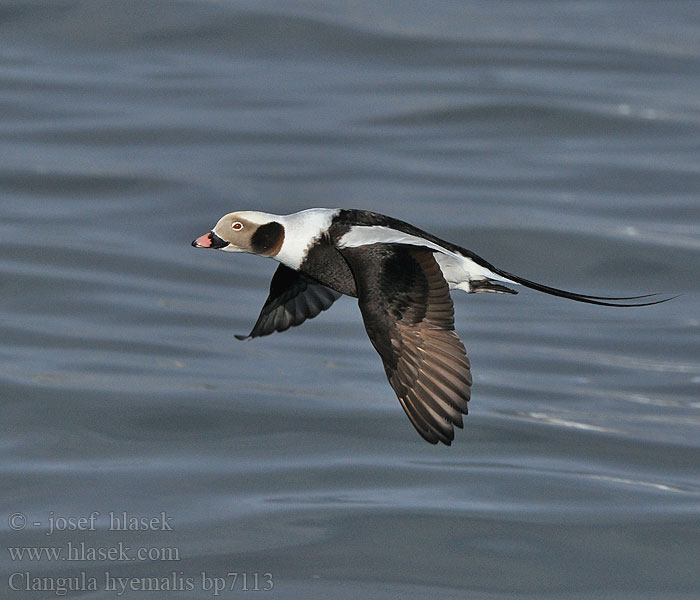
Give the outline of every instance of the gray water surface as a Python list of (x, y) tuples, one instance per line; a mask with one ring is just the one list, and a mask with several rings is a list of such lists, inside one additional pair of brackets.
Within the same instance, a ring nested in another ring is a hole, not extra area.
[[(257, 597), (272, 598), (691, 599), (700, 593), (700, 8), (696, 2), (211, 2), (29, 0), (0, 2), (0, 473), (1, 597), (24, 598), (70, 598)], [(401, 218), (478, 253), (503, 269), (558, 287), (611, 297), (662, 291), (682, 295), (669, 303), (634, 310), (587, 306), (523, 289), (518, 296), (454, 294), (457, 327), (472, 360), (474, 383), (470, 414), (451, 448), (422, 442), (401, 410), (365, 333), (355, 300), (344, 298), (319, 317), (291, 331), (243, 343), (233, 337), (250, 329), (264, 300), (275, 263), (258, 257), (194, 250), (189, 244), (225, 213), (241, 208), (284, 214), (315, 206), (365, 208)], [(15, 548), (61, 548), (59, 557), (19, 557)], [(137, 532), (116, 529), (123, 514), (136, 520)]]

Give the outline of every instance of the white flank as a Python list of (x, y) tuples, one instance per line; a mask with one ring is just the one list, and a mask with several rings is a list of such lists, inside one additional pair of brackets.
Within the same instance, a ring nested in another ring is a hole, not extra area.
[(280, 251), (273, 258), (288, 267), (297, 270), (306, 257), (308, 250), (323, 233), (327, 232), (333, 219), (341, 209), (313, 208), (289, 215), (279, 216), (270, 214), (267, 222), (275, 220), (281, 223), (285, 229), (285, 237)]
[(492, 279), (505, 282), (516, 283), (493, 272), (459, 253), (451, 251), (429, 240), (409, 234), (384, 226), (354, 226), (338, 241), (339, 248), (357, 247), (379, 243), (396, 244), (403, 244), (426, 247), (436, 251), (435, 257), (450, 288), (470, 291), (470, 280)]

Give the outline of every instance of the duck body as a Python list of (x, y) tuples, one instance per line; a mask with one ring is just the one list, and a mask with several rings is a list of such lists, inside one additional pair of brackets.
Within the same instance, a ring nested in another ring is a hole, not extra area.
[(472, 383), (470, 366), (464, 346), (454, 330), (454, 312), (449, 290), (457, 289), (467, 292), (518, 293), (504, 284), (519, 284), (546, 293), (592, 304), (619, 306), (635, 306), (659, 303), (666, 300), (629, 303), (645, 296), (603, 297), (573, 293), (537, 283), (499, 269), (471, 251), (437, 237), (401, 220), (366, 210), (314, 208), (289, 215), (276, 215), (254, 211), (239, 211), (223, 216), (213, 229), (191, 242), (196, 247), (257, 254), (275, 259), (280, 263), (272, 279), (268, 297), (251, 332), (239, 339), (255, 338), (286, 330), (320, 314), (343, 294), (357, 298), (367, 334), (382, 360), (387, 377), (407, 415), (418, 432), (428, 442), (450, 445), (454, 437), (454, 427), (463, 427), (462, 415), (467, 415)]

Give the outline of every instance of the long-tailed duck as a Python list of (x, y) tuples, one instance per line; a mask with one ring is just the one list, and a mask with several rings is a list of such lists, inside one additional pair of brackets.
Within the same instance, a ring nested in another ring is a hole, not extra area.
[(454, 315), (450, 289), (459, 289), (468, 293), (489, 292), (515, 294), (505, 283), (518, 284), (553, 295), (593, 304), (611, 306), (642, 306), (660, 303), (669, 299), (630, 302), (654, 296), (604, 297), (574, 293), (537, 283), (499, 269), (469, 250), (443, 240), (403, 221), (364, 210), (314, 208), (284, 216), (251, 211), (233, 212), (222, 217), (213, 229), (191, 242), (196, 247), (257, 254), (275, 259), (280, 263), (271, 281), (269, 295), (251, 332), (239, 339), (260, 337), (295, 326), (327, 309), (343, 294), (356, 297), (370, 341), (381, 357), (387, 377), (409, 419), (422, 437), (429, 442), (450, 445), (455, 436), (453, 426), (463, 428), (462, 415), (467, 414), (472, 380), (469, 361), (464, 347), (454, 328)]

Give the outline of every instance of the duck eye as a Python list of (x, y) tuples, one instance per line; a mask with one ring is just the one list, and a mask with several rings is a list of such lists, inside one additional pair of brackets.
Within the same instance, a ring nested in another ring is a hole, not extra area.
[(240, 222), (233, 222), (231, 226), (233, 230), (238, 231), (242, 229), (243, 228), (243, 224)]

